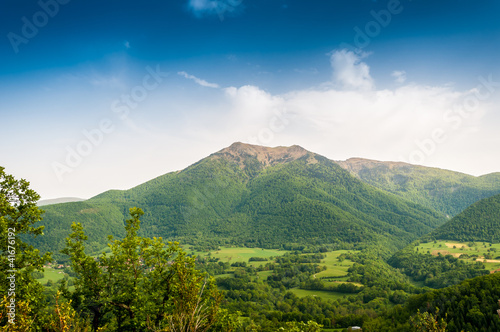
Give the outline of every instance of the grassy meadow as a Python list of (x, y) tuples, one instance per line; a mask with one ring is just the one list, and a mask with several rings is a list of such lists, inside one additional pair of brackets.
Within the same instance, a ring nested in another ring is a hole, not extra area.
[(433, 255), (452, 255), (465, 261), (470, 262), (479, 261), (483, 262), (486, 268), (491, 271), (500, 271), (500, 244), (493, 244), (486, 242), (462, 242), (441, 240), (425, 243), (421, 243), (413, 249), (420, 253), (429, 253)]

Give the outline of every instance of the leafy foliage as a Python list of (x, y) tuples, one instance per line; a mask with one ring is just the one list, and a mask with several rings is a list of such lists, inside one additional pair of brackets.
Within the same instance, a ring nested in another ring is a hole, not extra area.
[(434, 288), (442, 288), (457, 284), (461, 281), (478, 276), (489, 274), (481, 262), (476, 262), (472, 264), (463, 261), (450, 255), (443, 255), (433, 256), (427, 253), (418, 253), (414, 251), (412, 246), (410, 246), (394, 254), (388, 262), (393, 267), (401, 269), (402, 272), (411, 277), (416, 281), (423, 281), (426, 286)]
[[(14, 301), (26, 307), (26, 312), (32, 312), (35, 316), (42, 310), (44, 303), (43, 287), (37, 282), (32, 274), (34, 272), (43, 272), (43, 265), (51, 259), (49, 252), (41, 256), (39, 250), (24, 241), (28, 236), (38, 236), (42, 234), (44, 227), (39, 225), (43, 211), (38, 208), (36, 204), (40, 197), (36, 192), (29, 188), (29, 182), (23, 179), (17, 180), (11, 175), (5, 173), (4, 168), (0, 166), (0, 294), (9, 296), (9, 301)], [(7, 322), (7, 318), (3, 315), (1, 323)]]
[(72, 224), (73, 231), (66, 241), (66, 247), (63, 252), (71, 257), (72, 267), (76, 274), (75, 291), (71, 293), (66, 286), (62, 286), (65, 296), (72, 299), (73, 305), (82, 317), (88, 317), (92, 322), (92, 328), (96, 331), (100, 328), (112, 331), (144, 331), (152, 327), (159, 331), (206, 331), (218, 320), (219, 308), (222, 295), (215, 287), (213, 282), (194, 268), (194, 258), (187, 258), (185, 252), (180, 249), (177, 243), (164, 243), (162, 238), (146, 238), (138, 236), (140, 225), (139, 217), (144, 214), (141, 209), (132, 208), (125, 228), (126, 236), (121, 240), (115, 240), (110, 235), (110, 254), (103, 252), (98, 259), (85, 254), (84, 243), (87, 239), (81, 224)]
[[(417, 320), (425, 323), (436, 322), (445, 321), (449, 332), (458, 332), (462, 331), (475, 332), (484, 331), (491, 332), (500, 330), (500, 319), (497, 312), (500, 295), (500, 274), (496, 273), (464, 281), (457, 285), (442, 289), (432, 291), (412, 297), (408, 300), (404, 307), (397, 306), (391, 310), (387, 314), (369, 321), (363, 327), (363, 331), (395, 331), (410, 330), (411, 317), (419, 312), (424, 313)], [(430, 313), (425, 316), (425, 312)], [(415, 318), (411, 321), (415, 322)]]

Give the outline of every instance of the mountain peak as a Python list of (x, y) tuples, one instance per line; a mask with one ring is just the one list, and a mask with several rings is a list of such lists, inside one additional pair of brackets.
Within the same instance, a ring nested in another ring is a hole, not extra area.
[(232, 143), (232, 145), (217, 152), (212, 155), (212, 157), (229, 159), (237, 162), (241, 168), (245, 167), (244, 161), (249, 158), (256, 158), (264, 167), (296, 160), (308, 154), (312, 156), (314, 154), (297, 145), (295, 145), (288, 147), (281, 146), (275, 147), (268, 147), (243, 143), (239, 142)]
[(396, 162), (380, 161), (368, 159), (360, 158), (351, 158), (344, 161), (336, 161), (341, 167), (351, 172), (356, 173), (363, 169), (371, 169), (379, 167), (383, 167), (391, 170), (395, 168), (408, 167), (415, 167), (415, 165), (408, 164), (403, 162)]

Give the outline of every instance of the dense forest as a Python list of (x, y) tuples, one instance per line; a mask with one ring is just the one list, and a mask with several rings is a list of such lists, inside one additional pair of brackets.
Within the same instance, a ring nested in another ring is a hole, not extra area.
[(498, 226), (500, 221), (500, 194), (495, 196), (483, 199), (473, 204), (451, 220), (425, 237), (427, 239), (441, 239), (461, 241), (485, 241), (495, 243), (500, 242), (500, 230)]

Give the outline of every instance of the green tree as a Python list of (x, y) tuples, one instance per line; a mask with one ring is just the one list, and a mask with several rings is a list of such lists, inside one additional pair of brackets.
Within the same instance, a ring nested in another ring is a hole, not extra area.
[(162, 238), (145, 238), (137, 235), (140, 228), (140, 217), (144, 212), (138, 208), (131, 208), (130, 212), (131, 218), (125, 222), (126, 235), (121, 241), (108, 236), (110, 254), (103, 253), (98, 259), (85, 254), (84, 243), (87, 239), (81, 224), (72, 224), (73, 233), (66, 239), (66, 247), (62, 252), (70, 256), (72, 266), (77, 276), (75, 283), (75, 291), (71, 293), (63, 286), (66, 296), (71, 297), (76, 310), (91, 318), (93, 331), (101, 328), (105, 330), (134, 331), (175, 331), (192, 332), (207, 331), (226, 314), (220, 310), (219, 305), (222, 299), (222, 293), (218, 291), (213, 280), (195, 269), (195, 257), (188, 257), (178, 243), (164, 242)]
[[(16, 304), (19, 308), (28, 306), (24, 312), (36, 318), (44, 304), (43, 286), (33, 277), (33, 272), (43, 272), (43, 265), (51, 260), (50, 252), (41, 256), (40, 251), (23, 241), (30, 236), (43, 235), (43, 226), (34, 226), (37, 222), (41, 221), (43, 211), (37, 207), (37, 201), (41, 198), (35, 191), (29, 188), (29, 182), (23, 179), (17, 180), (11, 175), (5, 173), (4, 168), (0, 166), (0, 294), (8, 296), (8, 301)], [(5, 315), (0, 324), (8, 324)]]
[(323, 326), (313, 321), (308, 321), (307, 323), (303, 322), (288, 322), (286, 323), (286, 327), (282, 327), (277, 330), (277, 331), (298, 332), (318, 332), (322, 331)]
[(444, 319), (438, 320), (439, 308), (437, 308), (435, 315), (431, 313), (427, 312), (421, 313), (418, 309), (417, 315), (413, 316), (410, 320), (412, 328), (412, 331), (419, 332), (446, 332), (447, 324)]

